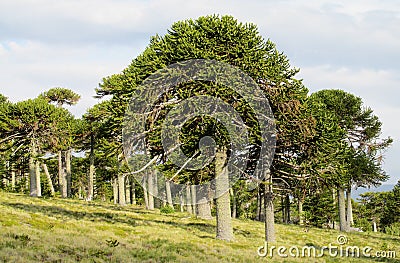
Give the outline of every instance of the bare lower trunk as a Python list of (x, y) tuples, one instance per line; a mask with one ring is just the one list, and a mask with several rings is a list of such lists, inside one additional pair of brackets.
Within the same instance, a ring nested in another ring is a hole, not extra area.
[(197, 196), (196, 189), (195, 185), (191, 185), (191, 199), (192, 207), (192, 211), (194, 215), (197, 215), (197, 209), (196, 205), (197, 201)]
[(126, 205), (125, 192), (125, 179), (123, 174), (119, 174), (118, 177), (118, 200), (120, 205)]
[(95, 170), (95, 166), (94, 161), (95, 163), (94, 148), (94, 136), (92, 132), (90, 142), (90, 147), (89, 166), (88, 185), (87, 201), (92, 201), (94, 197), (94, 182)]
[(71, 197), (72, 196), (71, 192), (72, 193), (71, 189), (72, 183), (71, 165), (71, 151), (70, 149), (65, 152), (65, 157), (66, 175), (66, 183), (67, 193), (67, 197)]
[(354, 225), (353, 218), (352, 206), (351, 193), (351, 187), (349, 187), (349, 189), (347, 191), (347, 225), (348, 229)]
[(183, 194), (181, 193), (179, 193), (180, 203), (180, 212), (184, 212), (184, 201)]
[(166, 192), (167, 202), (169, 206), (173, 208), (173, 204), (171, 192), (170, 182), (167, 179), (166, 182)]
[(37, 189), (37, 195), (38, 197), (42, 196), (41, 191), (41, 185), (40, 170), (40, 166), (38, 161), (36, 161), (35, 166), (36, 185)]
[(212, 219), (211, 210), (210, 204), (204, 196), (199, 202), (197, 205), (197, 216), (198, 218), (207, 219), (207, 220)]
[(186, 209), (188, 213), (192, 214), (193, 212), (191, 202), (191, 192), (190, 185), (187, 185), (186, 188)]
[(285, 219), (286, 219), (285, 223), (289, 223), (291, 219), (290, 216), (290, 199), (288, 193), (285, 198)]
[(130, 181), (128, 176), (127, 175), (125, 182), (125, 194), (126, 204), (131, 204), (131, 186)]
[(149, 210), (149, 206), (148, 193), (148, 188), (146, 187), (146, 183), (147, 177), (145, 177), (145, 180), (143, 182), (143, 191), (145, 206), (147, 210)]
[(113, 180), (113, 200), (114, 204), (117, 204), (118, 202), (118, 181), (117, 177), (115, 177), (111, 180)]
[(340, 227), (340, 231), (348, 232), (348, 225), (346, 219), (346, 206), (344, 190), (341, 186), (339, 189), (338, 187), (338, 201), (339, 213)]
[(148, 208), (150, 210), (154, 210), (154, 191), (153, 176), (152, 172), (149, 172), (148, 175)]
[(276, 241), (274, 224), (275, 219), (274, 218), (274, 205), (273, 203), (274, 197), (272, 185), (272, 176), (269, 170), (266, 170), (265, 173), (266, 182), (268, 182), (268, 185), (264, 187), (265, 191), (264, 193), (265, 199), (264, 197), (265, 217), (265, 242), (269, 243), (270, 242), (274, 242)]
[(299, 221), (299, 225), (304, 225), (304, 220), (303, 205), (303, 201), (301, 197), (299, 197), (298, 200), (298, 207)]
[(217, 239), (226, 240), (228, 241), (233, 240), (233, 232), (231, 220), (230, 197), (229, 194), (229, 183), (228, 170), (226, 166), (226, 160), (227, 156), (225, 151), (218, 151), (216, 154), (216, 167), (215, 171), (216, 175), (215, 181), (216, 195), (216, 218), (217, 222), (216, 237)]
[(377, 232), (377, 225), (374, 219), (373, 224), (373, 232)]
[(232, 218), (236, 218), (237, 214), (236, 203), (236, 199), (235, 194), (232, 187), (231, 189), (230, 187), (230, 192), (232, 200)]
[(33, 156), (29, 157), (29, 166), (30, 190), (30, 196), (35, 197), (37, 197), (38, 196), (37, 189), (36, 170), (35, 163)]
[(207, 219), (207, 220), (212, 219), (210, 202), (208, 201), (207, 197), (209, 194), (209, 187), (207, 186), (201, 185), (199, 188), (199, 192), (200, 200), (198, 200), (197, 205), (197, 214), (198, 218)]
[(133, 205), (136, 205), (136, 190), (135, 190), (136, 188), (134, 179), (132, 179), (131, 186), (131, 200)]
[(48, 181), (48, 183), (51, 193), (52, 196), (55, 196), (55, 191), (53, 185), (52, 180), (50, 175), (46, 164), (44, 163), (43, 162), (42, 167)]
[(16, 184), (16, 179), (15, 172), (13, 169), (11, 172), (11, 187), (14, 192)]

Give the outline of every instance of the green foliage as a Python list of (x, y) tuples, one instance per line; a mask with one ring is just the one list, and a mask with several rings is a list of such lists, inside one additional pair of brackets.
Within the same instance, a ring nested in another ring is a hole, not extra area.
[(160, 213), (165, 214), (170, 214), (175, 212), (174, 208), (168, 205), (164, 206), (160, 208)]
[(400, 236), (400, 222), (396, 222), (394, 223), (389, 226), (385, 227), (384, 232), (391, 235), (396, 236)]
[(58, 106), (60, 107), (65, 104), (69, 105), (73, 105), (77, 103), (79, 101), (80, 97), (81, 96), (69, 89), (63, 88), (53, 88), (43, 93), (38, 97), (40, 97), (46, 100), (50, 103), (54, 103)]

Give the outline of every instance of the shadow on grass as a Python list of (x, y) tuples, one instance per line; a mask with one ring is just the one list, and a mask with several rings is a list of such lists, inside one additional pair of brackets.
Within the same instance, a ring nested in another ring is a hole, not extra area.
[[(112, 224), (119, 223), (131, 226), (146, 225), (150, 225), (151, 223), (164, 224), (170, 225), (188, 231), (190, 231), (195, 235), (201, 238), (210, 238), (204, 233), (215, 233), (215, 226), (206, 223), (200, 222), (183, 223), (166, 220), (161, 220), (157, 219), (153, 220), (148, 220), (140, 218), (136, 218), (131, 216), (104, 212), (95, 212), (75, 211), (55, 206), (28, 204), (7, 202), (1, 204), (13, 208), (23, 210), (30, 213), (39, 213), (47, 216), (51, 216), (60, 219), (66, 219), (64, 218), (79, 220), (87, 220), (95, 222), (104, 222)], [(141, 213), (145, 213), (147, 212), (140, 209), (135, 209), (135, 212)], [(128, 212), (133, 210), (121, 208), (117, 211), (124, 211)], [(82, 206), (83, 210), (84, 206)]]

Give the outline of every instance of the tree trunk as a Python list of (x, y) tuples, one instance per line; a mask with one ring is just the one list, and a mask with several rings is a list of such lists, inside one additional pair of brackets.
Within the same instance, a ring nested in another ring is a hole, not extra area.
[(51, 192), (51, 196), (55, 196), (55, 192), (51, 177), (48, 170), (47, 166), (44, 162), (42, 165), (42, 167), (44, 172), (47, 178), (49, 186)]
[(200, 199), (198, 204), (197, 205), (197, 217), (202, 219), (206, 219), (208, 220), (212, 219), (210, 203), (206, 200), (208, 199), (204, 197), (201, 199)]
[(118, 181), (117, 177), (114, 177), (113, 180), (113, 198), (114, 204), (117, 204), (118, 202)]
[(195, 185), (191, 185), (191, 199), (192, 207), (192, 211), (194, 215), (197, 215), (197, 209), (196, 205), (197, 201), (197, 196), (196, 189)]
[(16, 179), (15, 172), (13, 169), (11, 172), (11, 187), (14, 192), (16, 184)]
[(93, 133), (91, 133), (90, 142), (90, 150), (89, 163), (88, 188), (87, 199), (88, 201), (92, 201), (94, 197), (94, 183), (95, 167), (94, 160), (95, 162), (94, 149), (94, 137)]
[(190, 185), (187, 185), (186, 188), (186, 208), (188, 213), (192, 214), (193, 212), (191, 202), (191, 196)]
[(377, 225), (374, 219), (373, 224), (373, 232), (377, 232)]
[(131, 201), (133, 205), (134, 205), (138, 204), (136, 202), (136, 192), (135, 188), (136, 188), (135, 184), (135, 180), (133, 179), (132, 178), (131, 187)]
[(147, 188), (148, 194), (148, 209), (150, 210), (154, 210), (154, 191), (153, 176), (152, 172), (149, 172), (148, 175), (148, 190)]
[(143, 183), (142, 187), (143, 185), (143, 191), (145, 206), (148, 211), (149, 209), (149, 205), (148, 192), (148, 188), (146, 186), (146, 180), (148, 180), (148, 178), (146, 177), (144, 177)]
[(286, 219), (285, 223), (288, 224), (290, 221), (291, 220), (290, 215), (290, 198), (288, 193), (285, 198), (285, 213), (286, 211), (285, 216), (286, 214), (285, 219)]
[(197, 203), (197, 216), (200, 218), (210, 220), (208, 219), (212, 219), (210, 202), (208, 201), (206, 196), (208, 196), (209, 192), (209, 187), (207, 186), (202, 185), (201, 187), (200, 185), (199, 195), (200, 193), (201, 198)]
[(40, 170), (40, 166), (38, 161), (36, 161), (35, 166), (36, 185), (37, 189), (37, 196), (40, 197), (42, 196), (41, 191), (41, 185)]
[(66, 175), (66, 181), (67, 197), (71, 197), (72, 195), (71, 187), (72, 183), (71, 165), (71, 151), (69, 148), (65, 153), (65, 157)]
[(354, 225), (353, 218), (352, 206), (351, 191), (351, 187), (349, 187), (346, 194), (347, 194), (347, 224), (348, 229)]
[(170, 182), (169, 182), (167, 178), (165, 182), (166, 186), (166, 192), (167, 202), (169, 206), (173, 208), (173, 204), (171, 192)]
[(348, 230), (346, 218), (346, 206), (344, 190), (342, 187), (339, 187), (338, 190), (338, 201), (339, 213), (340, 227), (340, 231), (348, 232)]
[(119, 174), (118, 177), (118, 200), (120, 205), (126, 205), (125, 188), (125, 179), (123, 174)]
[(237, 211), (236, 204), (237, 206), (236, 201), (235, 194), (232, 187), (231, 189), (230, 187), (230, 194), (232, 198), (232, 218), (236, 218), (237, 216)]
[(274, 242), (276, 241), (274, 224), (275, 219), (274, 218), (274, 203), (273, 205), (274, 195), (272, 189), (272, 176), (269, 170), (264, 171), (266, 174), (265, 178), (269, 185), (264, 187), (265, 191), (264, 193), (265, 199), (264, 203), (265, 209), (265, 242), (269, 243), (270, 242)]
[(39, 196), (38, 195), (37, 190), (36, 171), (36, 170), (34, 158), (32, 155), (33, 155), (33, 149), (29, 158), (29, 164), (30, 186), (30, 196), (35, 197)]
[(225, 151), (217, 151), (216, 155), (215, 172), (216, 176), (215, 180), (216, 196), (216, 218), (217, 222), (216, 237), (217, 239), (226, 240), (228, 241), (233, 240), (233, 232), (231, 220), (230, 197), (229, 194), (229, 183), (228, 170), (226, 166), (226, 162), (227, 156)]
[(180, 203), (180, 212), (184, 212), (184, 200), (182, 192), (179, 193)]
[(126, 176), (125, 185), (125, 196), (126, 204), (131, 204), (131, 186), (130, 181), (128, 176)]
[(304, 225), (304, 219), (303, 206), (303, 202), (302, 197), (298, 197), (298, 207), (299, 221), (299, 225)]

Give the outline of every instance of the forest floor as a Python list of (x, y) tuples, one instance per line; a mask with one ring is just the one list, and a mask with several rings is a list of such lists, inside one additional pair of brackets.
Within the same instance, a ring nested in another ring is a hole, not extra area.
[[(337, 236), (341, 233), (335, 230), (311, 228), (306, 232), (304, 227), (293, 225), (276, 224), (277, 243), (271, 244), (277, 247), (283, 246), (288, 249), (282, 253), (289, 257), (280, 257), (275, 248), (273, 258), (258, 256), (257, 249), (264, 244), (264, 223), (235, 219), (233, 221), (235, 241), (226, 242), (215, 239), (215, 220), (205, 220), (197, 219), (186, 213), (161, 214), (160, 210), (148, 211), (139, 206), (120, 206), (107, 203), (95, 202), (90, 203), (79, 200), (52, 198), (33, 198), (18, 194), (0, 192), (0, 262), (201, 262), (205, 263), (210, 262), (400, 262), (400, 238), (379, 233), (346, 233), (347, 243), (341, 247), (344, 252), (348, 246), (359, 246), (361, 258), (329, 255), (329, 251), (325, 250), (324, 256), (319, 258), (307, 257), (308, 251), (302, 258), (302, 248), (306, 246), (315, 248), (318, 254), (323, 246), (338, 246)], [(365, 246), (371, 247), (372, 251), (367, 251), (372, 256), (378, 251), (396, 251), (396, 259), (364, 257), (361, 252)], [(293, 254), (297, 251), (291, 246), (299, 248), (299, 258), (289, 255), (290, 247)]]

